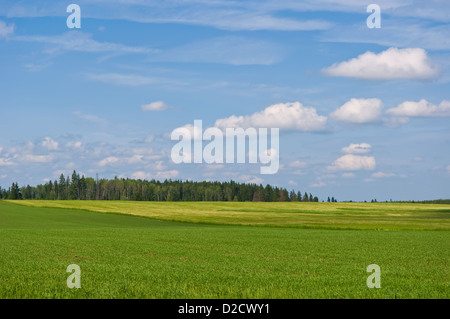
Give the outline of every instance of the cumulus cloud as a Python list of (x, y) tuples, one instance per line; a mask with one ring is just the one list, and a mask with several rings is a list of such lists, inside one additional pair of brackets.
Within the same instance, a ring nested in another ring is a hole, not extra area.
[(132, 177), (133, 179), (137, 179), (146, 180), (146, 179), (150, 180), (152, 176), (150, 173), (147, 173), (143, 171), (137, 171), (132, 174)]
[(167, 110), (169, 107), (169, 105), (168, 105), (162, 101), (157, 101), (155, 102), (154, 102), (147, 104), (141, 106), (142, 111), (158, 111)]
[(175, 177), (178, 176), (179, 172), (176, 170), (171, 170), (169, 171), (161, 171), (157, 172), (155, 176), (157, 180), (158, 179), (170, 179)]
[(409, 79), (427, 79), (436, 77), (440, 74), (437, 67), (433, 65), (425, 50), (421, 48), (407, 48), (403, 49), (392, 48), (377, 54), (369, 51), (350, 60), (335, 64), (322, 70), (325, 75), (334, 76), (350, 77), (366, 79), (383, 80), (404, 78)]
[(3, 166), (12, 166), (16, 165), (15, 163), (10, 161), (9, 159), (5, 158), (0, 158), (0, 167)]
[(219, 119), (215, 122), (215, 126), (222, 129), (229, 128), (238, 128), (236, 127), (247, 128), (251, 127), (260, 128), (278, 128), (287, 130), (310, 131), (320, 131), (325, 129), (327, 117), (318, 115), (315, 108), (303, 106), (300, 102), (296, 102), (292, 103), (281, 103), (272, 105), (259, 112), (253, 113), (252, 115), (242, 116), (237, 116), (233, 115), (227, 118)]
[(351, 144), (348, 146), (341, 149), (342, 152), (349, 154), (361, 154), (370, 152), (371, 148), (371, 145), (367, 143), (362, 143), (360, 144)]
[(341, 157), (334, 161), (332, 165), (327, 168), (333, 171), (340, 170), (345, 171), (368, 170), (374, 170), (376, 167), (376, 162), (374, 157), (368, 156), (363, 156), (348, 154)]
[(14, 33), (14, 24), (10, 25), (6, 24), (5, 22), (0, 20), (0, 39), (3, 38), (5, 38)]
[(34, 163), (47, 163), (53, 161), (53, 155), (32, 155), (28, 154), (21, 157), (21, 159), (23, 162)]
[(71, 141), (72, 142), (68, 142), (66, 145), (67, 147), (72, 148), (81, 148), (82, 144), (82, 142), (80, 141), (75, 142)]
[(360, 99), (352, 98), (352, 99), (330, 114), (330, 118), (340, 121), (355, 123), (363, 123), (374, 122), (379, 120), (381, 115), (381, 111), (383, 107), (383, 104), (381, 100), (375, 98), (367, 99)]
[(116, 157), (112, 156), (109, 157), (108, 157), (102, 160), (97, 164), (100, 166), (104, 166), (116, 163), (120, 160)]
[(302, 168), (306, 166), (306, 163), (298, 160), (294, 161), (290, 163), (289, 164), (290, 167), (297, 168)]
[(417, 102), (410, 101), (406, 101), (394, 108), (388, 109), (386, 112), (386, 114), (394, 116), (407, 117), (437, 117), (450, 116), (450, 101), (444, 100), (438, 105), (435, 105), (423, 99)]
[(311, 187), (316, 187), (314, 188), (321, 187), (327, 186), (327, 183), (321, 180), (319, 180), (314, 183), (310, 184)]
[(125, 161), (129, 164), (136, 164), (141, 163), (143, 162), (143, 158), (144, 156), (142, 155), (136, 154), (131, 157), (130, 157)]
[(58, 148), (58, 142), (57, 142), (53, 140), (49, 137), (46, 137), (42, 143), (42, 145), (43, 147), (48, 149), (49, 150), (57, 150)]
[(396, 174), (392, 173), (386, 173), (379, 171), (381, 172), (373, 173), (371, 176), (375, 178), (387, 178), (396, 176)]
[(262, 178), (254, 176), (248, 175), (243, 175), (239, 178), (245, 182), (243, 183), (250, 184), (261, 184), (265, 181)]

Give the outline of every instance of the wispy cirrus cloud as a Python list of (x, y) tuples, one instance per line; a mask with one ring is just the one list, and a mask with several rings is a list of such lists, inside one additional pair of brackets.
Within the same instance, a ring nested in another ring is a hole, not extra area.
[[(252, 30), (304, 31), (311, 30), (320, 30), (332, 27), (331, 23), (325, 20), (317, 19), (301, 19), (277, 14), (281, 11), (290, 9), (278, 2), (266, 1), (247, 1), (243, 2), (227, 1), (165, 1), (161, 2), (147, 1), (107, 1), (99, 0), (94, 2), (84, 0), (80, 0), (76, 3), (84, 8), (90, 8), (83, 13), (84, 17), (106, 19), (116, 19), (132, 21), (143, 23), (171, 23), (204, 26), (225, 30)], [(63, 5), (51, 5), (44, 3), (37, 3), (33, 1), (23, 1), (19, 3), (6, 0), (0, 10), (0, 14), (11, 17), (63, 16), (65, 12)]]
[(144, 75), (129, 73), (126, 74), (122, 73), (118, 73), (111, 72), (107, 73), (89, 73), (85, 74), (86, 80), (127, 87), (126, 86), (134, 87), (151, 85), (160, 87), (173, 89), (174, 88), (180, 88), (185, 89), (194, 85), (198, 86), (202, 84), (191, 83), (190, 80), (185, 80), (177, 78), (175, 79), (167, 77), (155, 77)]
[(154, 61), (196, 62), (199, 63), (216, 63), (234, 65), (271, 65), (280, 62), (288, 51), (282, 46), (271, 41), (255, 39), (249, 37), (237, 36), (223, 36), (207, 39), (198, 40), (188, 44), (170, 49), (150, 57), (149, 60)]
[[(321, 41), (326, 42), (357, 43), (363, 44), (365, 43), (376, 44), (388, 47), (409, 48), (414, 47), (418, 47), (430, 50), (450, 50), (450, 24), (445, 24), (431, 25), (420, 20), (410, 19), (392, 18), (388, 19), (383, 14), (382, 27), (375, 32), (362, 23), (354, 25), (342, 24), (335, 27), (331, 30), (324, 31), (319, 37)], [(442, 12), (446, 11), (441, 8)]]
[(48, 46), (43, 53), (54, 54), (68, 51), (71, 52), (76, 51), (80, 52), (101, 53), (105, 53), (105, 52), (118, 54), (133, 53), (156, 53), (160, 50), (142, 47), (134, 47), (116, 43), (105, 42), (101, 42), (94, 40), (91, 34), (79, 31), (72, 31), (59, 35), (42, 35), (20, 36), (15, 36), (13, 39), (17, 41), (42, 43)]
[(73, 111), (75, 112), (71, 113), (80, 119), (93, 123), (98, 124), (107, 124), (108, 122), (108, 121), (104, 119), (94, 115), (90, 114), (86, 114), (79, 111)]

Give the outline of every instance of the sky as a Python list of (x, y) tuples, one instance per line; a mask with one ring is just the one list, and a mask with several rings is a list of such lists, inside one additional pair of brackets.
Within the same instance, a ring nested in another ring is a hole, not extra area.
[[(8, 187), (13, 183), (36, 185), (76, 171), (89, 177), (112, 178), (168, 179), (222, 181), (269, 184), (315, 194), (323, 201), (332, 196), (340, 200), (418, 200), (450, 198), (450, 5), (448, 1), (384, 0), (254, 1), (194, 0), (162, 1), (124, 0), (60, 1), (0, 1), (0, 187)], [(180, 127), (192, 128), (195, 120), (201, 120), (204, 128), (279, 128), (279, 170), (274, 174), (260, 174), (261, 163), (175, 163), (170, 156), (176, 141), (171, 140), (171, 132)], [(80, 7), (80, 28), (69, 28), (67, 8), (72, 2)], [(380, 7), (380, 28), (369, 28), (367, 6), (372, 3)]]

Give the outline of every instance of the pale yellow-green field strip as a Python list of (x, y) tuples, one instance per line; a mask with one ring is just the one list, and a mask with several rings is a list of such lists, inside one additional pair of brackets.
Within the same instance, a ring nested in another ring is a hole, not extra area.
[(237, 202), (147, 202), (125, 201), (56, 201), (24, 200), (22, 201), (8, 201), (16, 204), (40, 207), (53, 207), (86, 210), (103, 213), (116, 213), (143, 216), (162, 220), (197, 223), (266, 226), (310, 228), (398, 230), (402, 229), (417, 230), (450, 230), (450, 205), (426, 204), (376, 203), (315, 203), (293, 202), (283, 203)]

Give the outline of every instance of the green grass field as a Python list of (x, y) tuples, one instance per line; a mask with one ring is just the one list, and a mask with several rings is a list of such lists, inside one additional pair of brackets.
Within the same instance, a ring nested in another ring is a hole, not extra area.
[[(450, 298), (450, 205), (327, 203), (221, 203), (54, 201), (0, 201), (0, 298)], [(77, 263), (81, 268), (81, 289), (68, 289), (66, 266)], [(368, 289), (366, 266), (377, 263), (381, 268), (381, 289)]]

